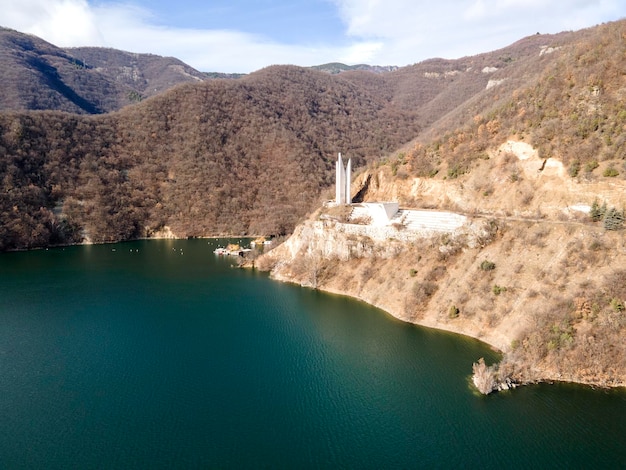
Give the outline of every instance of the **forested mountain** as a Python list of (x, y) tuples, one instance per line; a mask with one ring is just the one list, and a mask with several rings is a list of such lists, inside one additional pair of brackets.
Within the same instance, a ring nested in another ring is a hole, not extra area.
[(56, 110), (82, 114), (98, 114), (112, 111), (159, 93), (180, 83), (205, 80), (208, 76), (173, 58), (166, 58), (149, 54), (136, 54), (104, 48), (79, 48), (61, 49), (37, 37), (0, 27), (0, 79), (2, 86), (0, 93), (0, 110)]
[(132, 101), (153, 96), (182, 83), (207, 80), (208, 75), (198, 71), (176, 58), (147, 54), (132, 53), (109, 48), (89, 47), (65, 48), (67, 53), (74, 57), (87, 67), (96, 71), (137, 93), (127, 97)]
[(0, 173), (2, 177), (2, 206), (0, 210), (0, 248), (9, 249), (83, 240), (110, 241), (144, 236), (168, 226), (178, 236), (233, 234), (279, 234), (289, 232), (329, 183), (337, 150), (347, 151), (358, 163), (384, 154), (401, 144), (405, 135), (416, 135), (418, 128), (408, 112), (395, 110), (388, 101), (359, 89), (354, 83), (294, 66), (274, 66), (239, 80), (217, 80), (179, 87), (114, 114), (86, 117), (55, 112), (4, 113), (0, 115)]
[[(66, 111), (4, 111), (0, 115), (0, 250), (82, 241), (111, 241), (147, 236), (167, 228), (177, 236), (201, 236), (231, 234), (281, 234), (290, 232), (334, 178), (334, 160), (338, 151), (351, 158), (357, 167), (377, 162), (413, 141), (401, 166), (402, 173), (422, 174), (457, 165), (461, 171), (471, 159), (479, 157), (496, 129), (521, 132), (539, 129), (550, 119), (557, 130), (560, 106), (571, 89), (559, 70), (565, 59), (573, 74), (599, 73), (617, 59), (602, 53), (622, 46), (622, 22), (577, 32), (554, 35), (534, 35), (498, 51), (455, 60), (434, 59), (389, 72), (347, 71), (335, 75), (295, 66), (272, 66), (236, 80), (220, 79), (184, 84), (116, 112), (95, 116), (78, 115), (119, 107), (120, 90), (128, 90), (129, 77), (121, 73), (133, 59), (119, 52), (110, 62), (86, 56), (90, 49), (81, 49), (86, 62), (33, 37), (3, 30), (4, 58), (36, 64), (36, 72), (16, 66), (1, 69), (3, 83), (20, 93), (3, 95), (2, 101), (17, 96), (47, 96), (31, 100), (45, 108), (52, 102), (68, 102)], [(505, 114), (517, 96), (527, 100), (526, 114), (536, 116), (528, 123), (522, 120), (508, 127), (495, 113)], [(39, 95), (37, 85), (25, 78), (33, 74), (45, 77), (57, 87)], [(95, 101), (86, 100), (94, 83), (82, 78), (93, 75), (102, 79), (97, 91), (110, 90)], [(85, 88), (79, 93), (65, 87), (69, 77)], [(473, 126), (482, 140), (472, 140), (466, 126)], [(613, 27), (619, 32), (604, 32)]]

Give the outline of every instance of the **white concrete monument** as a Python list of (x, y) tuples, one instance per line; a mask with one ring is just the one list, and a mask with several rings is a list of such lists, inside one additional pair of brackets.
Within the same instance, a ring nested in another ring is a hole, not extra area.
[(339, 153), (337, 162), (336, 163), (336, 205), (347, 204), (351, 204), (351, 195), (350, 191), (351, 181), (351, 159), (349, 159), (346, 167), (344, 169), (341, 153)]

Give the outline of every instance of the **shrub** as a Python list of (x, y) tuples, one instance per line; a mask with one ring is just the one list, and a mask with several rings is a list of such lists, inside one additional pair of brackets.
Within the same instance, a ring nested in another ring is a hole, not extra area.
[(448, 168), (447, 173), (447, 177), (450, 179), (455, 179), (464, 174), (465, 172), (463, 168), (462, 168), (457, 164), (454, 165)]
[(617, 312), (621, 312), (625, 310), (625, 306), (623, 302), (618, 298), (613, 298), (610, 303), (613, 310)]
[(449, 310), (448, 315), (450, 319), (456, 318), (459, 316), (460, 310), (454, 305), (452, 305)]
[(614, 208), (609, 209), (604, 217), (604, 222), (603, 222), (605, 230), (618, 230), (622, 228), (624, 220), (624, 215), (623, 211), (619, 211)]
[(480, 265), (480, 269), (484, 271), (489, 271), (494, 270), (496, 266), (495, 263), (492, 262), (487, 260), (483, 260)]
[(608, 278), (606, 285), (606, 289), (609, 294), (611, 298), (626, 299), (626, 269), (622, 269), (614, 271)]
[(425, 282), (426, 281), (437, 281), (441, 279), (445, 274), (447, 270), (446, 266), (444, 265), (438, 265), (440, 266), (436, 266), (429, 271), (424, 277)]
[(416, 281), (413, 287), (409, 296), (407, 296), (407, 305), (415, 305), (421, 307), (425, 307), (428, 303), (430, 299), (435, 293), (437, 291), (438, 287), (436, 283), (426, 281), (424, 282)]
[(601, 242), (597, 240), (593, 240), (590, 244), (588, 248), (592, 251), (600, 251), (604, 249), (605, 247)]
[(550, 338), (547, 344), (548, 350), (556, 350), (563, 349), (571, 347), (574, 342), (574, 336), (575, 332), (572, 326), (568, 324), (554, 324), (550, 329)]
[(415, 277), (417, 273), (417, 270), (416, 270), (412, 268), (409, 272), (410, 276), (411, 277)]
[(477, 389), (482, 393), (486, 395), (494, 391), (496, 387), (496, 368), (493, 366), (487, 366), (484, 361), (484, 358), (480, 358), (478, 362), (473, 364), (473, 375), (472, 380)]
[(604, 170), (603, 175), (605, 177), (615, 177), (619, 175), (619, 171), (611, 165)]
[(574, 177), (578, 176), (580, 169), (580, 161), (576, 160), (570, 165), (568, 169), (568, 173), (570, 177)]
[(595, 160), (588, 162), (585, 167), (586, 172), (589, 173), (596, 169), (599, 165), (597, 161)]
[(500, 285), (495, 284), (492, 289), (492, 292), (496, 295), (500, 295), (500, 293), (507, 291), (507, 288), (503, 286), (498, 286)]
[(482, 247), (486, 246), (495, 240), (498, 232), (502, 233), (501, 229), (497, 221), (493, 219), (489, 219), (489, 220), (483, 223), (480, 231), (477, 235), (476, 240), (478, 244)]

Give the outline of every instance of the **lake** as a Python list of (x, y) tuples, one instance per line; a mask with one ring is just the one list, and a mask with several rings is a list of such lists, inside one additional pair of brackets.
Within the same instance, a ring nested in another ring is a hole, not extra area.
[(225, 240), (155, 240), (106, 245), (83, 246), (0, 254), (0, 468), (29, 468), (395, 468), (613, 468), (626, 465), (626, 390), (597, 390), (572, 384), (534, 385), (484, 397), (476, 393), (470, 384), (471, 364), (483, 356), (489, 364), (499, 357), (481, 341), (403, 323), (364, 303), (270, 280), (266, 274), (234, 268), (232, 259), (214, 256), (213, 250)]

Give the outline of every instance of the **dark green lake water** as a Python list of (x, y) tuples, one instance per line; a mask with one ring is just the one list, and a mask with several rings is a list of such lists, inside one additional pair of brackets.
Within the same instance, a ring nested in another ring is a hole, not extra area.
[(405, 324), (366, 304), (269, 280), (264, 274), (231, 268), (232, 261), (214, 256), (215, 240), (133, 242), (118, 245), (88, 246), (0, 255), (0, 468), (491, 468), (623, 468), (626, 464), (626, 391), (605, 391), (571, 385), (537, 385), (487, 397), (476, 395), (468, 383), (472, 362), (485, 355), (489, 363), (497, 357), (481, 342)]

